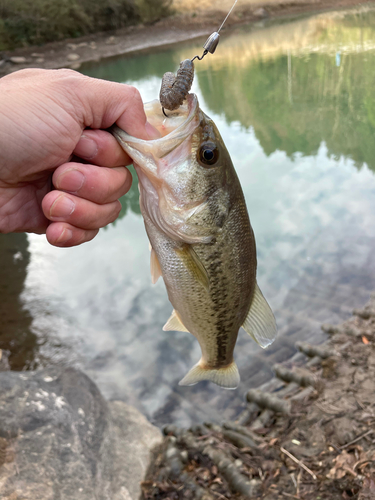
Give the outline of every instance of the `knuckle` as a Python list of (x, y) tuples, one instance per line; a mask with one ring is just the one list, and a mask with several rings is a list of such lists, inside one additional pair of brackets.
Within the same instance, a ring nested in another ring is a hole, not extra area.
[(138, 89), (133, 86), (129, 85), (127, 85), (127, 92), (128, 98), (133, 104), (140, 105), (143, 107), (143, 104), (140, 92), (139, 93)]

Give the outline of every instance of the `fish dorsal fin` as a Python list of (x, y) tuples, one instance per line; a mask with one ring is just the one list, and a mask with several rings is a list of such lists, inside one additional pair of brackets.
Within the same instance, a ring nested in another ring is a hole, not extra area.
[(181, 248), (176, 250), (176, 252), (182, 261), (185, 266), (194, 276), (201, 285), (208, 291), (210, 283), (209, 278), (207, 271), (204, 266), (199, 257), (191, 245), (186, 245)]
[(175, 331), (188, 332), (188, 331), (184, 325), (179, 317), (177, 312), (174, 309), (170, 317), (166, 323), (163, 328), (163, 331)]
[(161, 275), (162, 277), (162, 273), (159, 261), (158, 260), (155, 250), (152, 247), (151, 250), (150, 261), (151, 279), (153, 284), (155, 284), (158, 280)]
[(275, 319), (271, 309), (256, 283), (253, 297), (248, 314), (242, 326), (247, 333), (263, 348), (268, 347), (275, 339), (277, 332), (277, 328)]

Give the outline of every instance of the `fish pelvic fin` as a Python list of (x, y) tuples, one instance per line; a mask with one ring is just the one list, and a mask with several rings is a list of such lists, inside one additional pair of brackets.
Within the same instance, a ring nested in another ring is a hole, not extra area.
[(170, 317), (166, 323), (163, 327), (163, 331), (175, 331), (188, 332), (187, 328), (185, 327), (175, 309), (173, 311)]
[(162, 277), (162, 273), (160, 264), (155, 251), (151, 246), (150, 265), (150, 267), (152, 284), (155, 284), (158, 280), (161, 275)]
[(204, 380), (208, 380), (226, 389), (236, 389), (238, 386), (240, 381), (240, 377), (237, 365), (234, 361), (230, 364), (224, 367), (216, 369), (206, 368), (202, 367), (202, 359), (200, 362), (195, 365), (179, 383), (180, 386), (190, 386)]
[(256, 282), (253, 298), (248, 314), (242, 326), (247, 333), (263, 348), (265, 348), (272, 344), (276, 337), (277, 331), (276, 321), (271, 309), (258, 286)]

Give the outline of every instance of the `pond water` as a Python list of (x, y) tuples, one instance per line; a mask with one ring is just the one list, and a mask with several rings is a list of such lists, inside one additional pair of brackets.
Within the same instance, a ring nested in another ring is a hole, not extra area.
[[(237, 391), (226, 391), (206, 382), (189, 388), (178, 387), (178, 382), (201, 356), (195, 337), (186, 333), (163, 332), (162, 327), (172, 311), (161, 279), (156, 286), (151, 286), (148, 243), (139, 209), (136, 179), (129, 194), (123, 198), (121, 217), (89, 243), (73, 249), (57, 249), (48, 245), (43, 235), (1, 235), (1, 316), (0, 347), (11, 350), (11, 368), (18, 369), (58, 363), (81, 367), (95, 380), (106, 397), (122, 399), (136, 406), (158, 425), (173, 421), (179, 424), (235, 417), (243, 406), (245, 390), (259, 385), (271, 377), (273, 363), (285, 360), (295, 352), (294, 344), (297, 339), (319, 342), (325, 338), (319, 327), (324, 322), (340, 322), (351, 314), (353, 308), (364, 304), (375, 287), (375, 55), (375, 9), (369, 6), (360, 9), (327, 13), (255, 26), (245, 26), (223, 33), (216, 53), (197, 63), (193, 90), (198, 96), (201, 107), (216, 123), (228, 148), (242, 184), (258, 248), (258, 282), (275, 313), (279, 329), (278, 340), (264, 352), (241, 330), (235, 354), (242, 380)], [(157, 97), (162, 75), (177, 68), (180, 61), (201, 52), (202, 40), (197, 40), (171, 49), (104, 62), (81, 69), (88, 75), (136, 85), (146, 102)]]

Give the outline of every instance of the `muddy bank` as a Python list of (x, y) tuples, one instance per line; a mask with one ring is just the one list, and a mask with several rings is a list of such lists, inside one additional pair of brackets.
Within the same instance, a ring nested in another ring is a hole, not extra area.
[(274, 366), (276, 377), (259, 390), (250, 390), (247, 395), (248, 407), (236, 422), (223, 422), (220, 426), (209, 422), (186, 429), (168, 426), (163, 430), (166, 436), (143, 485), (143, 499), (148, 500), (216, 499), (247, 498), (270, 500), (290, 498), (305, 500), (328, 499), (333, 500), (352, 499), (363, 500), (375, 498), (375, 300), (374, 296), (369, 304), (340, 326), (323, 325), (322, 329), (330, 335), (330, 340), (318, 348), (302, 343), (296, 344), (300, 352), (286, 364)]
[[(220, 9), (209, 8), (205, 10), (184, 12), (150, 25), (137, 25), (112, 32), (100, 33), (78, 38), (51, 43), (38, 47), (19, 48), (13, 51), (5, 51), (0, 54), (0, 76), (25, 68), (37, 68), (54, 69), (66, 67), (77, 69), (84, 63), (98, 61), (102, 59), (147, 51), (206, 36), (218, 28), (226, 14), (224, 3)], [(255, 3), (251, 0), (240, 2), (226, 23), (226, 29), (235, 25), (261, 21), (278, 17), (298, 15), (309, 12), (343, 8), (368, 3), (354, 0), (311, 0), (291, 2), (263, 2)]]

